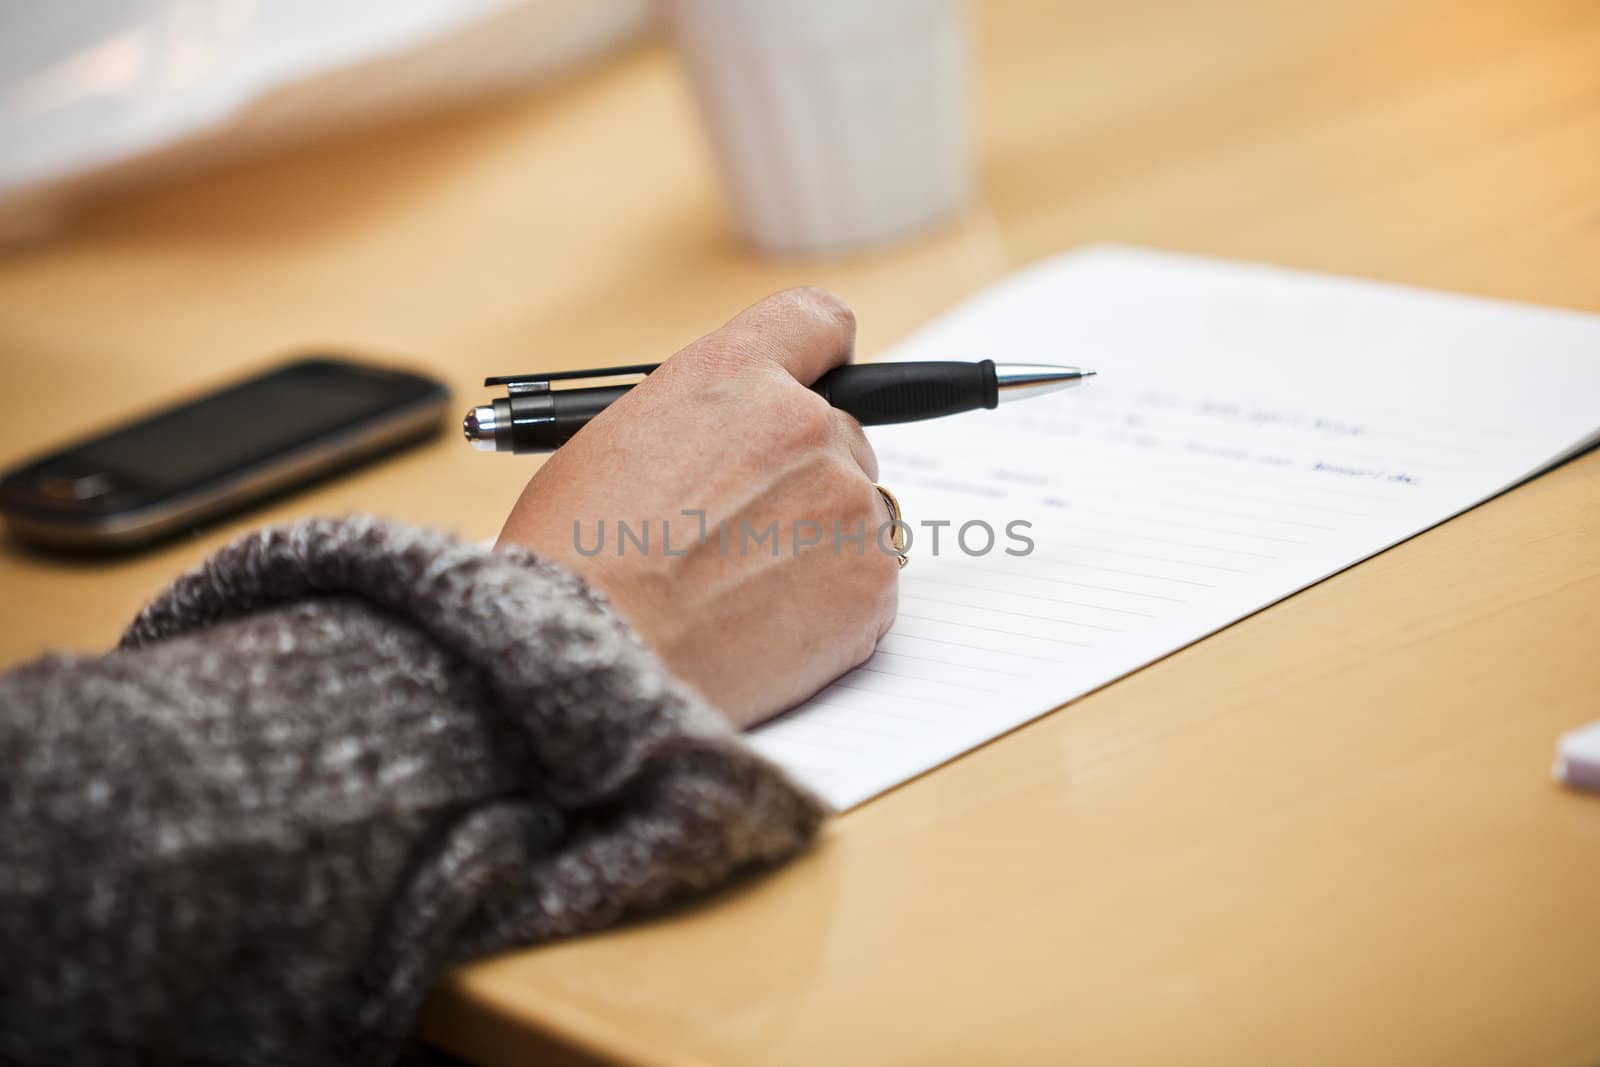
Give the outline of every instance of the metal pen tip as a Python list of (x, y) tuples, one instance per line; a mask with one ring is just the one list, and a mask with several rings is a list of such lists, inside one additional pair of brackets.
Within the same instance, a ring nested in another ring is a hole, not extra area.
[(1003, 402), (1034, 397), (1074, 387), (1098, 372), (1075, 367), (1034, 364), (996, 364), (996, 381), (999, 401)]
[(475, 407), (469, 411), (463, 420), (463, 431), (465, 439), (476, 449), (482, 451), (496, 451), (496, 420), (493, 406), (484, 405)]

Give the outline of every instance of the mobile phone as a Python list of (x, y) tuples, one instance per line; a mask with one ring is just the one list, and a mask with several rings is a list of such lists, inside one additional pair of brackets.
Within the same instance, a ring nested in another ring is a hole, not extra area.
[(441, 428), (450, 400), (444, 384), (419, 374), (328, 356), (301, 357), (29, 462), (0, 477), (0, 509), (11, 535), (22, 542), (57, 550), (113, 550), (141, 546), (429, 436)]

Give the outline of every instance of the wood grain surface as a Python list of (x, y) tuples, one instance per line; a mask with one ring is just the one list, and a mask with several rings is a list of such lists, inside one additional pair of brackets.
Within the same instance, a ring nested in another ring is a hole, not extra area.
[[(1549, 779), (1556, 734), (1600, 715), (1600, 455), (1592, 453), (838, 819), (820, 848), (798, 863), (687, 912), (597, 937), (489, 960), (458, 971), (428, 1006), (426, 1033), (462, 1055), (492, 1065), (594, 1059), (637, 1065), (1196, 1063), (1592, 1064), (1600, 1060), (1600, 800), (1561, 791)], [(996, 0), (975, 5), (981, 198), (962, 220), (890, 250), (834, 261), (773, 262), (751, 256), (731, 239), (681, 74), (665, 46), (647, 42), (537, 95), (409, 124), (96, 206), (51, 242), (0, 257), (0, 462), (310, 345), (394, 355), (442, 374), (468, 403), (485, 373), (659, 359), (770, 289), (803, 282), (832, 286), (856, 306), (868, 355), (975, 289), (1044, 254), (1103, 239), (1252, 259), (1544, 304), (1600, 311), (1600, 6), (1589, 0), (1056, 3)], [(161, 583), (244, 527), (302, 514), (368, 511), (490, 536), (533, 462), (471, 453), (454, 436), (132, 561), (69, 564), (0, 552), (0, 665), (55, 647), (102, 648)]]

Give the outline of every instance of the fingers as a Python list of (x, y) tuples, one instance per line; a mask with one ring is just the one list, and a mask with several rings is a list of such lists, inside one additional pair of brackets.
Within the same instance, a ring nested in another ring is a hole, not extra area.
[[(724, 380), (743, 367), (764, 366), (783, 371), (797, 383), (809, 386), (828, 371), (852, 359), (856, 327), (854, 314), (839, 297), (821, 288), (803, 287), (780, 291), (743, 310), (720, 329), (697, 340), (668, 362), (690, 375), (689, 381), (704, 381), (706, 373)], [(871, 481), (878, 477), (877, 459), (857, 420), (841, 412), (834, 412), (837, 440), (846, 445), (857, 464)], [(652, 376), (664, 383), (669, 375)]]
[[(826, 290), (811, 286), (780, 291), (740, 312), (718, 333), (725, 342), (743, 346), (751, 355), (781, 367), (801, 384), (808, 385), (836, 366), (849, 362), (853, 354), (856, 324), (854, 314), (841, 298)], [(878, 468), (876, 457), (858, 421), (843, 412), (834, 413), (839, 436), (869, 480), (877, 481)]]
[(841, 411), (835, 411), (834, 416), (840, 435), (845, 442), (856, 462), (869, 480), (876, 482), (878, 478), (878, 464), (875, 453), (858, 421), (850, 415)]
[(775, 293), (739, 313), (723, 328), (702, 341), (731, 345), (751, 356), (781, 367), (800, 383), (809, 386), (830, 369), (851, 360), (855, 337), (855, 316), (848, 306), (836, 295), (818, 288), (796, 288)]

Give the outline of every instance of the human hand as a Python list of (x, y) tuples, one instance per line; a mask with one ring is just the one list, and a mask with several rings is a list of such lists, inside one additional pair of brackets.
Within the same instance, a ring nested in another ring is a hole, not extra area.
[(869, 656), (895, 616), (899, 563), (878, 541), (888, 510), (875, 488), (877, 461), (858, 423), (806, 388), (826, 371), (850, 359), (854, 340), (854, 316), (838, 298), (819, 289), (794, 289), (770, 296), (676, 354), (556, 452), (530, 480), (506, 522), (499, 543), (520, 543), (574, 570), (606, 595), (671, 669), (742, 727), (793, 706)]

